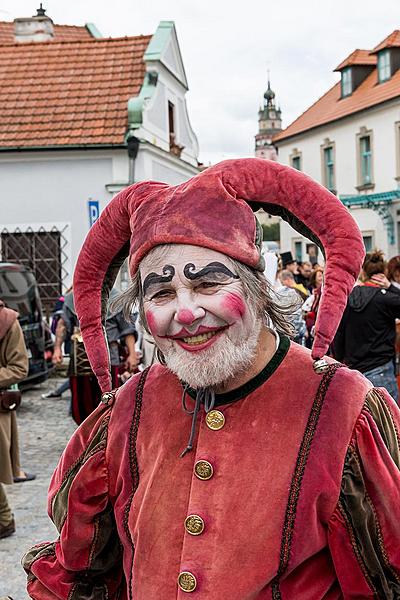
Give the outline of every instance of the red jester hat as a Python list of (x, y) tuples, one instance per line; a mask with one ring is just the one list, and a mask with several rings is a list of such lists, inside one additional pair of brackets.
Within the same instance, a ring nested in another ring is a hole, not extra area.
[(359, 273), (364, 256), (364, 247), (361, 234), (353, 218), (337, 197), (303, 173), (278, 163), (261, 159), (251, 158), (224, 161), (207, 169), (186, 182), (176, 186), (150, 181), (137, 183), (120, 192), (107, 206), (89, 232), (79, 255), (74, 277), (75, 304), (88, 357), (103, 392), (111, 390), (108, 350), (102, 324), (105, 317), (109, 293), (122, 262), (129, 255), (131, 275), (135, 273), (143, 257), (156, 245), (173, 243), (190, 244), (216, 250), (255, 269), (262, 270), (262, 264), (256, 222), (253, 212), (262, 207), (269, 214), (280, 216), (299, 232), (315, 242), (323, 249), (326, 260), (325, 281), (316, 324), (312, 358), (319, 359), (326, 353), (338, 327), (349, 294)]

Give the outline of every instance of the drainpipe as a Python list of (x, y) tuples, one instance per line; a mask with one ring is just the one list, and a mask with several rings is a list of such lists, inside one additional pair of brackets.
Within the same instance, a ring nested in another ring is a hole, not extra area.
[(127, 141), (128, 152), (129, 160), (129, 184), (135, 183), (135, 163), (139, 148), (140, 140), (134, 136), (130, 136)]

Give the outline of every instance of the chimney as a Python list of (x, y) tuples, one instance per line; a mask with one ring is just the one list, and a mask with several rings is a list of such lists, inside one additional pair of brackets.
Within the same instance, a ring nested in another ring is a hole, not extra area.
[(16, 18), (14, 21), (14, 29), (15, 41), (19, 43), (30, 42), (42, 42), (51, 41), (54, 37), (54, 30), (53, 21), (46, 15), (41, 2), (40, 7), (37, 11), (37, 14), (31, 17), (23, 18)]

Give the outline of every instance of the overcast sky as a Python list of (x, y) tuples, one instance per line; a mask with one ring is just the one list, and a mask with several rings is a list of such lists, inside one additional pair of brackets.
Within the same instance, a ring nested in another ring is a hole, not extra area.
[[(84, 0), (44, 0), (43, 4), (54, 23), (83, 25), (92, 21), (104, 36), (153, 34), (160, 20), (174, 20), (190, 88), (187, 98), (190, 119), (200, 144), (200, 159), (207, 164), (226, 158), (254, 155), (254, 136), (257, 131), (258, 110), (267, 84), (267, 69), (271, 71), (271, 86), (281, 107), (284, 127), (288, 125), (338, 80), (340, 74), (331, 72), (355, 48), (373, 48), (396, 28), (400, 28), (400, 0), (262, 0), (246, 0), (240, 3), (229, 0)], [(34, 15), (39, 4), (38, 0), (0, 0), (0, 21)]]

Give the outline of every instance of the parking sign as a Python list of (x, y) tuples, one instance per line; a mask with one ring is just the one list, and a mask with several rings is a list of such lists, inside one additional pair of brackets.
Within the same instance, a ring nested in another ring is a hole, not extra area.
[(99, 217), (99, 201), (95, 200), (89, 200), (88, 202), (89, 218), (89, 226), (91, 227)]

